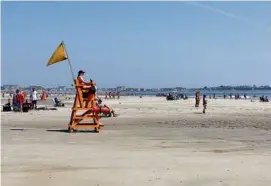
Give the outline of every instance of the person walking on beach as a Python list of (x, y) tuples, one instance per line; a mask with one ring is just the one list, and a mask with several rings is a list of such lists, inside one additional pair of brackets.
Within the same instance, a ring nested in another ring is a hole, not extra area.
[(203, 113), (205, 114), (206, 113), (207, 105), (206, 95), (203, 95)]
[(17, 91), (15, 91), (12, 96), (12, 104), (14, 111), (18, 111), (18, 107), (17, 98), (16, 94), (17, 96)]

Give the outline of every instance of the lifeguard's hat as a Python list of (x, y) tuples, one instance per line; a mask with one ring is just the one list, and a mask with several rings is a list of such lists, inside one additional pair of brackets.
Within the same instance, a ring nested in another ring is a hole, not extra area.
[(79, 70), (78, 73), (78, 74), (85, 73), (83, 70)]

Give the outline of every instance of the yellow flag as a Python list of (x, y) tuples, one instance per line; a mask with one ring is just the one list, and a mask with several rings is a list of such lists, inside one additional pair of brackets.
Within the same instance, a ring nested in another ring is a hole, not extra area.
[(52, 55), (48, 61), (47, 66), (54, 64), (58, 62), (60, 62), (66, 60), (67, 58), (65, 54), (65, 51), (63, 42), (61, 42)]

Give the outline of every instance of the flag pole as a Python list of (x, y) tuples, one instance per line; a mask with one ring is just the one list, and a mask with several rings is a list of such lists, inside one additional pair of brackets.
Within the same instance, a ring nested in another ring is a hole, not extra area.
[(69, 56), (68, 55), (64, 42), (63, 40), (62, 43), (64, 47), (63, 47), (67, 56), (67, 58), (69, 65), (72, 76), (73, 80), (73, 82), (75, 78), (72, 67)]

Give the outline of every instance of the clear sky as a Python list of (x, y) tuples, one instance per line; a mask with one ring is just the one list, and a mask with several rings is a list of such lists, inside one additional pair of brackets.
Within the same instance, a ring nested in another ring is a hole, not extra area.
[(61, 85), (70, 85), (72, 79), (67, 61), (46, 67), (48, 59), (59, 43), (64, 40), (75, 74), (81, 69), (86, 71), (86, 78), (93, 78), (97, 83), (98, 87), (114, 87), (120, 85), (125, 85), (131, 87), (161, 87), (182, 86), (187, 87), (227, 85), (254, 84), (260, 85), (271, 84), (271, 2), (203, 2), (192, 4), (181, 2), (3, 2), (2, 7), (2, 74), (2, 84), (17, 84), (26, 85), (35, 84), (48, 86)]

